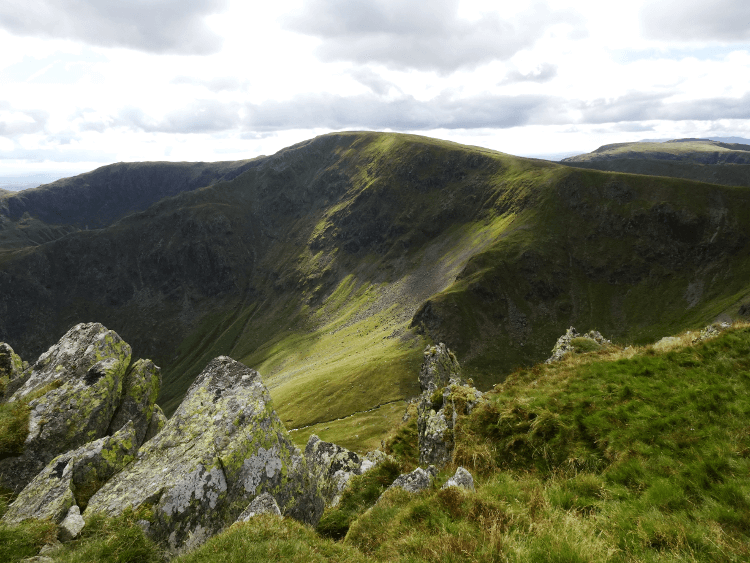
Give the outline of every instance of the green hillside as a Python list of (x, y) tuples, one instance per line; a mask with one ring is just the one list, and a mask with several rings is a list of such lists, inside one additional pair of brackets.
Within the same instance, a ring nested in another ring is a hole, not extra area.
[[(712, 321), (720, 315), (735, 318), (748, 297), (750, 210), (748, 190), (670, 179), (589, 171), (411, 135), (376, 133), (342, 133), (322, 136), (260, 159), (234, 179), (162, 199), (146, 210), (126, 216), (106, 228), (53, 235), (49, 242), (0, 254), (0, 336), (30, 361), (74, 323), (96, 319), (120, 334), (140, 357), (150, 357), (165, 370), (160, 403), (171, 413), (194, 378), (213, 357), (225, 353), (260, 371), (271, 389), (277, 410), (289, 429), (316, 424), (357, 450), (380, 442), (395, 417), (392, 406), (417, 393), (416, 373), (426, 342), (443, 341), (456, 352), (467, 373), (484, 390), (500, 382), (516, 368), (544, 360), (556, 338), (571, 324), (582, 330), (597, 329), (621, 343), (642, 342)], [(310, 428), (295, 432), (295, 439), (303, 443)]]
[[(406, 443), (414, 434), (415, 418), (394, 429), (386, 445), (396, 458), (353, 480), (338, 507), (328, 508), (316, 530), (293, 521), (264, 515), (233, 526), (193, 552), (176, 559), (179, 563), (266, 561), (410, 561), (615, 562), (742, 562), (750, 557), (750, 434), (746, 431), (750, 407), (750, 327), (740, 323), (719, 335), (700, 341), (698, 333), (686, 333), (666, 344), (623, 348), (615, 345), (598, 351), (567, 356), (562, 362), (519, 370), (485, 394), (485, 402), (469, 415), (458, 418), (454, 429), (455, 449), (452, 463), (439, 473), (432, 487), (417, 494), (386, 488), (396, 475), (413, 467), (414, 460)], [(133, 512), (115, 520), (96, 518), (88, 523), (81, 537), (52, 553), (55, 561), (160, 561), (156, 547), (145, 539)], [(36, 553), (51, 528), (43, 523), (30, 522), (18, 527), (0, 526), (2, 560), (15, 561)], [(440, 487), (459, 465), (472, 471), (476, 491)]]

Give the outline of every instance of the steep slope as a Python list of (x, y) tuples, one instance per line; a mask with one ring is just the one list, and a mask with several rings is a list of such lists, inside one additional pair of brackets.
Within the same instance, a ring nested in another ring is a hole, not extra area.
[(420, 137), (377, 133), (345, 133), (322, 136), (258, 160), (233, 180), (166, 198), (101, 230), (74, 232), (48, 243), (0, 255), (0, 340), (6, 340), (24, 357), (32, 357), (76, 322), (96, 319), (119, 332), (140, 356), (152, 357), (164, 370), (161, 404), (170, 412), (192, 381), (211, 358), (226, 353), (261, 372), (288, 428), (329, 421), (418, 394), (414, 378), (426, 340), (442, 340), (455, 350), (467, 373), (483, 388), (500, 381), (515, 367), (544, 359), (558, 335), (572, 323), (582, 330), (595, 328), (622, 341), (641, 340), (705, 322), (726, 311), (735, 315), (745, 296), (750, 263), (750, 191), (676, 180), (585, 171)]
[(722, 142), (705, 139), (679, 139), (665, 142), (645, 142), (623, 143), (603, 146), (593, 152), (562, 159), (562, 163), (570, 166), (609, 171), (682, 178), (724, 185), (750, 185), (750, 145)]
[(253, 159), (235, 162), (195, 163), (148, 162), (144, 163), (119, 163), (99, 168), (91, 172), (70, 178), (65, 178), (30, 190), (0, 193), (0, 251), (48, 242), (75, 230), (103, 228), (131, 212), (143, 210), (162, 198), (234, 178), (252, 165)]

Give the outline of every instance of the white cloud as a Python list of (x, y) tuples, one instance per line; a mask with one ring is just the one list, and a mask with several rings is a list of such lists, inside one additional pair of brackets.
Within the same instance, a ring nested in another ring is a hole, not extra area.
[(4, 0), (0, 5), (0, 26), (10, 32), (20, 35), (78, 40), (88, 44), (106, 47), (123, 47), (157, 53), (199, 54), (203, 55), (219, 52), (222, 42), (221, 37), (206, 25), (205, 17), (226, 9), (227, 0), (130, 0), (123, 2), (108, 0)]
[(679, 43), (698, 41), (737, 42), (750, 42), (750, 4), (745, 0), (652, 0), (645, 3), (641, 9), (641, 16), (644, 35), (649, 38), (660, 40), (675, 41)]

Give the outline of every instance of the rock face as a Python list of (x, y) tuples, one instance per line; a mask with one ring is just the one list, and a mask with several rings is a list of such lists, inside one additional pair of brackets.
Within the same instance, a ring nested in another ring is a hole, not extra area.
[(417, 411), (418, 442), (420, 455), (419, 462), (423, 465), (431, 464), (442, 466), (451, 460), (453, 448), (453, 433), (458, 417), (470, 413), (482, 397), (482, 393), (462, 381), (460, 366), (454, 355), (442, 343), (437, 346), (428, 346), (424, 353), (424, 360), (419, 376), (422, 393), (419, 397)]
[(431, 465), (425, 470), (419, 467), (410, 473), (400, 475), (392, 484), (390, 488), (399, 487), (408, 492), (415, 493), (430, 487), (437, 471), (435, 467)]
[(155, 402), (161, 386), (161, 370), (150, 361), (141, 359), (136, 362), (125, 376), (122, 392), (122, 400), (109, 425), (109, 433), (113, 434), (131, 419), (135, 424), (136, 442), (141, 445), (147, 433), (153, 414), (158, 407)]
[(213, 359), (193, 383), (181, 405), (162, 431), (142, 446), (135, 461), (111, 480), (91, 498), (85, 514), (104, 513), (113, 516), (119, 514), (128, 506), (150, 508), (149, 535), (176, 554), (198, 545), (236, 520), (254, 499), (266, 491), (273, 496), (283, 514), (314, 525), (322, 514), (324, 503), (316, 482), (311, 476), (304, 458), (289, 439), (286, 430), (272, 407), (270, 396), (258, 373), (227, 357)]
[(23, 384), (23, 377), (24, 367), (21, 358), (16, 354), (11, 346), (4, 342), (0, 342), (0, 402), (2, 402), (4, 397), (10, 397), (16, 389)]
[(341, 446), (331, 443), (322, 441), (319, 437), (313, 434), (309, 439), (305, 449), (305, 458), (312, 474), (317, 481), (324, 499), (327, 506), (337, 506), (340, 501), (342, 493), (352, 476), (363, 474), (388, 457), (380, 451), (370, 452), (363, 458), (357, 454)]
[(447, 481), (444, 484), (441, 488), (444, 489), (451, 487), (463, 488), (471, 491), (475, 490), (473, 478), (469, 471), (462, 467), (458, 467), (454, 475)]
[(576, 346), (573, 339), (584, 339), (590, 341), (592, 345), (601, 346), (611, 345), (611, 341), (606, 339), (597, 331), (593, 330), (581, 335), (577, 332), (575, 328), (571, 326), (557, 341), (552, 350), (552, 355), (544, 362), (548, 364), (561, 360), (567, 353), (576, 351)]
[(137, 445), (135, 441), (136, 434), (134, 424), (130, 421), (116, 435), (101, 438), (72, 451), (56, 457), (23, 490), (10, 506), (3, 518), (4, 522), (14, 524), (30, 518), (48, 519), (59, 524), (66, 516), (72, 506), (85, 507), (90, 497), (110, 478), (133, 460)]
[(10, 397), (8, 401), (27, 401), (31, 410), (28, 433), (22, 455), (0, 460), (0, 486), (19, 491), (27, 484), (58, 454), (73, 450), (86, 443), (107, 435), (111, 420), (120, 401), (123, 379), (131, 357), (131, 348), (114, 332), (97, 323), (78, 324), (67, 332), (59, 342), (42, 355), (32, 367), (22, 386)]
[(245, 522), (254, 517), (263, 514), (270, 514), (282, 517), (281, 511), (273, 496), (266, 492), (259, 495), (254, 499), (243, 513), (237, 518), (236, 522)]

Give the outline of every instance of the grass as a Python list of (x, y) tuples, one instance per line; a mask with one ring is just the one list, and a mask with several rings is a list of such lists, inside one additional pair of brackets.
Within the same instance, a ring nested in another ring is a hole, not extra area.
[[(316, 530), (287, 519), (261, 517), (229, 528), (177, 562), (289, 561), (492, 561), (522, 563), (553, 562), (741, 562), (750, 559), (750, 385), (750, 325), (736, 325), (714, 338), (694, 343), (697, 333), (682, 333), (668, 346), (610, 347), (570, 354), (559, 363), (518, 370), (484, 396), (486, 401), (467, 416), (458, 418), (454, 431), (456, 446), (453, 462), (439, 473), (432, 487), (416, 495), (387, 487), (396, 476), (412, 468), (416, 446), (415, 417), (392, 428), (385, 447), (396, 459), (352, 480), (338, 507), (327, 509)], [(53, 554), (58, 561), (155, 561), (159, 551), (143, 537), (131, 512), (118, 520), (94, 519), (88, 522), (84, 536)], [(45, 535), (43, 527), (3, 528), (14, 553), (32, 553)], [(459, 464), (469, 469), (475, 477), (476, 492), (440, 488)]]

